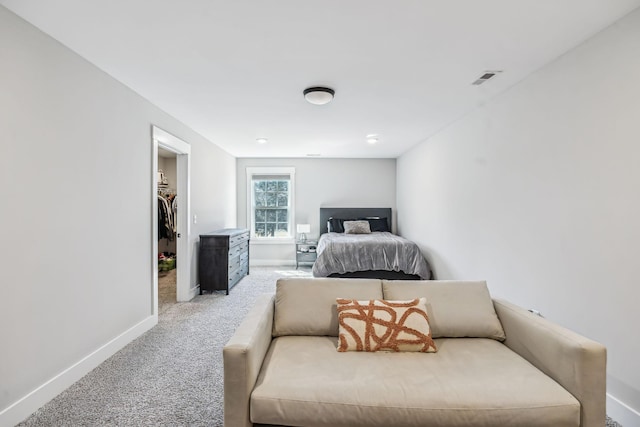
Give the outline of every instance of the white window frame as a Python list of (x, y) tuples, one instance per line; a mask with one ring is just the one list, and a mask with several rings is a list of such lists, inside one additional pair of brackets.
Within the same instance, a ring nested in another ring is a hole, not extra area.
[[(252, 243), (279, 244), (277, 243), (290, 244), (295, 241), (295, 233), (294, 229), (295, 221), (295, 167), (246, 167), (247, 208), (247, 225), (250, 230), (251, 240)], [(290, 179), (289, 192), (288, 223), (289, 236), (285, 237), (257, 237), (255, 234), (255, 203), (252, 183), (254, 175), (289, 175)]]

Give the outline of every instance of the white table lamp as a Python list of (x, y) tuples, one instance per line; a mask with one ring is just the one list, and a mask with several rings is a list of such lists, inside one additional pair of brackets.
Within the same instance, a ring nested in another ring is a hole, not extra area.
[(310, 224), (297, 224), (297, 233), (299, 233), (300, 234), (299, 239), (300, 237), (300, 241), (305, 242), (306, 240), (306, 233), (308, 233), (312, 230)]

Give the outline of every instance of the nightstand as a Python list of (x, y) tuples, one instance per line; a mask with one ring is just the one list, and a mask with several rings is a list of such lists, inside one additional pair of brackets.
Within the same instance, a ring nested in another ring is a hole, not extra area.
[(303, 241), (296, 241), (296, 269), (298, 268), (300, 263), (309, 263), (313, 264), (317, 258), (317, 254), (316, 250), (317, 246), (317, 241), (309, 240)]

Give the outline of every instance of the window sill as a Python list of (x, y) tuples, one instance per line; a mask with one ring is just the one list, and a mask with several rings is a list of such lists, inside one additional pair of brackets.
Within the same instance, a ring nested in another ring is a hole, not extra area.
[(290, 237), (286, 238), (261, 238), (253, 237), (250, 241), (251, 244), (266, 245), (277, 245), (281, 244), (292, 245), (295, 243), (295, 239)]

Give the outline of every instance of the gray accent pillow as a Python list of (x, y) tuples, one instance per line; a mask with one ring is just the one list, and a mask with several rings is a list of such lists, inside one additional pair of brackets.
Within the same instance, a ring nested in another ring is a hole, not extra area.
[(359, 221), (346, 221), (343, 223), (344, 229), (344, 234), (370, 234), (371, 232), (370, 226), (369, 222), (365, 220)]

